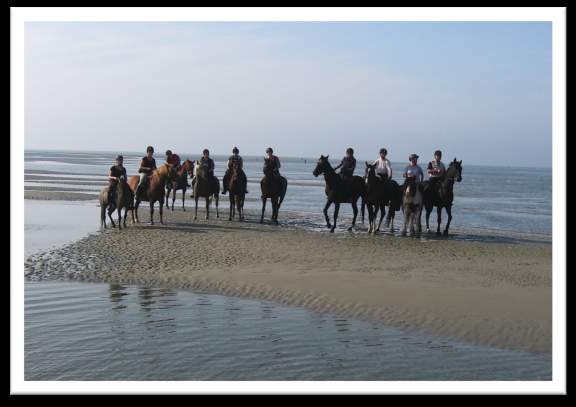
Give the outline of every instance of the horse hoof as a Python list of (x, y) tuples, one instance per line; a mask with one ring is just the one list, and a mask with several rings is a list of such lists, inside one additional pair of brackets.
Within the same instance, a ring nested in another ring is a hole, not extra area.
[(446, 229), (443, 234), (444, 236), (448, 236), (448, 232)]
[(334, 233), (335, 228), (331, 228), (330, 231), (330, 233)]
[(436, 234), (437, 236), (441, 236), (441, 232), (439, 231), (437, 231)]
[(331, 224), (328, 223), (326, 226), (328, 228), (332, 228)]
[(349, 231), (353, 231), (353, 227), (352, 226), (347, 229)]

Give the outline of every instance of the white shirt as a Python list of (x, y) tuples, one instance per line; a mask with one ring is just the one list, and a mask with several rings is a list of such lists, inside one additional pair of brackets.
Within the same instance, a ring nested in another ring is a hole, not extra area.
[(388, 159), (379, 157), (373, 164), (377, 164), (376, 173), (382, 175), (386, 174), (390, 180), (392, 177), (392, 169), (390, 161)]

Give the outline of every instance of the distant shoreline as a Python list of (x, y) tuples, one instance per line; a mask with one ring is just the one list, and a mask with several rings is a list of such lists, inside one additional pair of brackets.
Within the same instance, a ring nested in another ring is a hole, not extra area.
[[(136, 156), (145, 155), (144, 151), (110, 150), (75, 150), (53, 149), (24, 149), (24, 152), (37, 152), (72, 153), (99, 153), (115, 155), (115, 154), (134, 155)], [(518, 166), (472, 164), (466, 162), (466, 167), (487, 167), (498, 168), (521, 169), (547, 170), (551, 171), (553, 167)], [(316, 162), (321, 154), (327, 154), (321, 152), (315, 157), (304, 157), (280, 156), (282, 160)], [(194, 153), (186, 152), (182, 153), (174, 150), (183, 159), (186, 157), (196, 157), (200, 158), (202, 155), (201, 151)], [(376, 160), (377, 156), (376, 150), (373, 158), (360, 158), (356, 157), (358, 163), (362, 164), (365, 161), (372, 162)], [(263, 153), (260, 155), (254, 155), (240, 154), (246, 158), (252, 160), (262, 159), (265, 154)], [(225, 159), (232, 153), (215, 153), (211, 152), (211, 157), (221, 157)], [(331, 161), (338, 161), (345, 155), (343, 154), (331, 157)], [(399, 165), (408, 164), (408, 162), (400, 161), (391, 161), (392, 164)], [(421, 155), (422, 161), (418, 164), (422, 166), (424, 161), (428, 161), (432, 159), (432, 153), (428, 160)], [(164, 151), (156, 151), (155, 156), (164, 156)], [(446, 158), (445, 163), (450, 161), (454, 158)], [(459, 157), (457, 158), (466, 161), (465, 158)]]

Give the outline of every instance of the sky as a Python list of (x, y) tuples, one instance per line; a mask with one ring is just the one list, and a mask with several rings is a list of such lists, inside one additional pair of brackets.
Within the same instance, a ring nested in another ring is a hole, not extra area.
[(136, 22), (26, 22), (25, 27), (25, 148), (135, 152), (154, 145), (156, 151), (199, 152), (206, 147), (214, 154), (227, 154), (237, 145), (242, 155), (261, 155), (269, 145), (281, 157), (317, 157), (321, 154), (342, 157), (347, 147), (353, 147), (357, 158), (366, 159), (377, 158), (380, 147), (386, 147), (393, 162), (404, 162), (412, 152), (428, 161), (437, 148), (443, 151), (445, 160), (456, 158), (471, 165), (552, 166), (552, 27), (550, 22), (271, 22), (265, 23)]

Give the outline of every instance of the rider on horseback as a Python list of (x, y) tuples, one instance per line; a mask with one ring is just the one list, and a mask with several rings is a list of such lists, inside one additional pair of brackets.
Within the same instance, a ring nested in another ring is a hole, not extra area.
[[(214, 169), (215, 167), (214, 162), (209, 156), (209, 150), (204, 148), (202, 157), (199, 161), (200, 166), (203, 174), (206, 179), (210, 179), (214, 178)], [(194, 188), (195, 183), (197, 178), (197, 174), (194, 174), (192, 181), (192, 187)]]
[(279, 168), (280, 170), (281, 166), (279, 158), (273, 154), (273, 149), (270, 147), (266, 149), (267, 157), (269, 161), (269, 164), (272, 170), (275, 177), (280, 177)]
[(123, 166), (123, 156), (119, 154), (116, 158), (116, 165), (110, 168), (108, 178), (109, 182), (108, 195), (108, 202), (109, 212), (111, 213), (115, 210), (116, 204), (115, 196), (120, 182), (126, 182), (127, 177), (126, 170)]
[(179, 156), (171, 151), (172, 150), (167, 150), (166, 153), (166, 162), (170, 164), (177, 170), (179, 170), (181, 165), (181, 161)]
[(239, 169), (242, 173), (243, 185), (245, 193), (248, 193), (247, 188), (247, 180), (245, 175), (243, 171), (243, 161), (241, 156), (239, 156), (239, 149), (235, 146), (232, 151), (234, 153), (228, 159), (227, 165), (227, 169), (223, 179), (223, 190), (222, 194), (226, 194), (228, 187), (232, 169), (234, 164), (237, 163)]
[(373, 164), (377, 164), (376, 170), (376, 174), (381, 180), (390, 179), (392, 178), (392, 169), (390, 161), (386, 158), (387, 154), (386, 148), (381, 148), (379, 152), (380, 156)]
[(440, 150), (436, 150), (434, 154), (434, 160), (428, 163), (427, 171), (429, 175), (429, 184), (428, 189), (434, 192), (437, 190), (439, 182), (446, 174), (446, 169), (444, 165), (441, 161), (442, 156), (442, 152)]
[[(407, 186), (409, 179), (413, 179), (417, 186), (423, 179), (424, 175), (421, 167), (417, 163), (419, 156), (416, 154), (411, 154), (409, 157), (410, 164), (405, 169), (403, 176), (405, 180), (403, 187), (404, 191)], [(413, 188), (412, 193), (412, 197), (415, 194), (416, 188)]]
[(340, 164), (333, 169), (336, 170), (341, 168), (340, 172), (340, 176), (345, 185), (347, 190), (350, 191), (351, 185), (353, 178), (353, 173), (355, 169), (356, 165), (356, 160), (353, 155), (355, 151), (351, 148), (346, 149), (346, 156), (342, 159)]
[(148, 178), (156, 168), (156, 163), (153, 157), (154, 149), (152, 146), (148, 146), (146, 151), (147, 155), (141, 160), (138, 172), (140, 173), (140, 179), (138, 185), (136, 189), (136, 196), (139, 197), (145, 189), (147, 185)]

